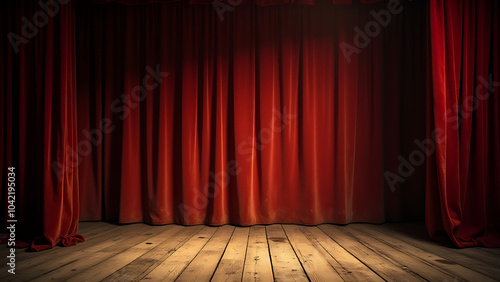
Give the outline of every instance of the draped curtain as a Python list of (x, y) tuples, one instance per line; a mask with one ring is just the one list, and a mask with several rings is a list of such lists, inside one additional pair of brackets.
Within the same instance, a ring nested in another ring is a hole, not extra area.
[(91, 152), (79, 152), (81, 220), (105, 220), (126, 223), (132, 222), (198, 224), (237, 224), (298, 223), (303, 224), (365, 222), (381, 223), (390, 220), (423, 218), (424, 167), (392, 192), (384, 177), (385, 170), (397, 171), (399, 154), (408, 149), (415, 138), (425, 139), (425, 64), (425, 28), (413, 24), (415, 20), (425, 19), (425, 4), (401, 6), (401, 14), (393, 15), (391, 25), (372, 38), (363, 49), (346, 57), (339, 46), (343, 41), (355, 47), (356, 26), (363, 28), (372, 18), (370, 12), (388, 9), (384, 3), (338, 6), (326, 3), (313, 6), (291, 5), (265, 7), (242, 5), (225, 14), (222, 22), (211, 5), (191, 5), (184, 3), (153, 4), (141, 6), (108, 5), (98, 6), (85, 4), (77, 8), (77, 51), (79, 140), (99, 141)]
[[(295, 223), (302, 224), (399, 221), (424, 219), (432, 239), (452, 242), (459, 247), (479, 245), (500, 246), (498, 219), (500, 194), (500, 137), (498, 87), (498, 53), (499, 4), (495, 1), (461, 1), (441, 0), (393, 2), (336, 0), (332, 1), (309, 0), (293, 1), (224, 1), (233, 8), (219, 12), (211, 1), (112, 0), (60, 2), (51, 6), (32, 1), (3, 1), (1, 10), (10, 12), (1, 18), (0, 73), (0, 149), (1, 209), (5, 219), (8, 213), (7, 194), (7, 167), (16, 167), (16, 237), (38, 251), (58, 244), (68, 246), (84, 240), (77, 234), (78, 220), (105, 220), (119, 223), (142, 222), (154, 224), (238, 224)], [(13, 48), (11, 32), (26, 38)], [(26, 19), (36, 23), (36, 31), (26, 27)], [(42, 9), (48, 15), (46, 19), (36, 16)]]
[(499, 37), (499, 23), (500, 7), (498, 1), (435, 1), (430, 1), (429, 12), (429, 94), (428, 109), (429, 137), (435, 140), (436, 154), (428, 158), (427, 175), (426, 219), (429, 234), (436, 239), (445, 240), (449, 237), (456, 246), (463, 247), (480, 245), (500, 247), (500, 208), (498, 204), (500, 199), (500, 101), (498, 94), (500, 84), (499, 59), (500, 52)]
[[(2, 159), (0, 167), (2, 179), (2, 219), (16, 219), (16, 239), (29, 242), (32, 249), (39, 250), (52, 247), (57, 244), (68, 246), (84, 240), (77, 233), (78, 227), (79, 201), (77, 155), (73, 153), (77, 146), (76, 64), (75, 57), (74, 11), (71, 3), (60, 6), (56, 17), (38, 16), (34, 19), (33, 15), (39, 14), (40, 8), (34, 5), (26, 5), (26, 1), (3, 1), (1, 11), (9, 11), (8, 16), (2, 16), (1, 23), (2, 36), (0, 40), (0, 68), (2, 112), (1, 116), (2, 148), (0, 155)], [(8, 200), (13, 200), (7, 197), (7, 172), (9, 167), (14, 167), (15, 179), (14, 217), (7, 217)]]

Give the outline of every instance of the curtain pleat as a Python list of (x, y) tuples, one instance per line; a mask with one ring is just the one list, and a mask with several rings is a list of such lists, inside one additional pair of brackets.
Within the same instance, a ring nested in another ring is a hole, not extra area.
[(495, 247), (500, 246), (498, 223), (500, 212), (497, 203), (500, 199), (498, 194), (500, 180), (499, 171), (498, 114), (500, 109), (496, 92), (500, 84), (498, 78), (498, 64), (499, 44), (497, 35), (499, 9), (497, 1), (446, 1), (431, 0), (429, 6), (429, 73), (429, 87), (432, 108), (428, 108), (429, 127), (428, 136), (435, 139), (436, 154), (428, 159), (426, 220), (429, 233), (433, 238), (441, 240), (451, 240), (457, 247), (465, 247), (481, 245)]
[(113, 0), (69, 3), (58, 1), (57, 8), (27, 1), (5, 1), (0, 5), (9, 13), (1, 18), (0, 61), (0, 168), (2, 212), (7, 217), (7, 172), (15, 166), (18, 245), (40, 250), (59, 245), (70, 246), (84, 240), (78, 233), (78, 220), (103, 220), (121, 223), (248, 225), (275, 223), (307, 224), (365, 222), (377, 223), (424, 218), (431, 238), (451, 242), (458, 247), (499, 245), (500, 161), (500, 102), (496, 92), (500, 84), (498, 28), (500, 7), (497, 1), (362, 1), (354, 4), (346, 0), (322, 1), (258, 1), (218, 3), (232, 7), (221, 12), (211, 0), (204, 5), (191, 5), (194, 1)]
[(40, 250), (59, 245), (70, 246), (84, 240), (78, 233), (79, 194), (78, 161), (76, 75), (74, 21), (74, 11), (71, 3), (58, 6), (57, 17), (51, 17), (46, 13), (41, 15), (39, 6), (30, 5), (25, 1), (7, 1), (2, 6), (12, 12), (6, 17), (2, 17), (2, 72), (5, 83), (2, 83), (2, 177), (2, 208), (7, 219), (7, 184), (6, 172), (9, 167), (15, 167), (16, 179), (15, 218), (17, 246), (30, 246), (31, 249)]

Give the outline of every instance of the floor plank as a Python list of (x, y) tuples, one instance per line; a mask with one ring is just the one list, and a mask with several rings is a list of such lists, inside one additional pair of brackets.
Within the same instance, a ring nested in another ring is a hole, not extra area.
[(264, 226), (252, 226), (250, 230), (247, 248), (247, 252), (245, 261), (242, 281), (273, 281), (273, 275), (267, 242), (266, 231)]
[(337, 226), (324, 224), (325, 225), (320, 225), (320, 229), (324, 231), (326, 234), (354, 256), (383, 278), (388, 281), (425, 281), (424, 279), (408, 270), (405, 266), (398, 263), (378, 254), (373, 250), (363, 244), (358, 240), (351, 236), (343, 230), (343, 228)]
[(170, 256), (201, 230), (203, 226), (197, 225), (199, 226), (190, 226), (184, 227), (170, 238), (164, 241), (155, 248), (149, 251), (125, 266), (121, 268), (104, 279), (103, 281), (136, 281), (140, 280), (148, 274)]
[(335, 242), (317, 227), (301, 227), (301, 229), (308, 239), (322, 248), (323, 248), (328, 255), (338, 266), (336, 267), (333, 263), (329, 261), (345, 282), (346, 281), (385, 281), (359, 260)]
[[(26, 260), (18, 262), (18, 271), (24, 275), (22, 276), (31, 280), (51, 272), (59, 272), (72, 273), (71, 266), (78, 265), (78, 261), (86, 259), (88, 263), (92, 263), (87, 258), (91, 255), (94, 255), (98, 252), (111, 246), (115, 246), (119, 247), (122, 242), (126, 241), (139, 232), (143, 232), (149, 229), (148, 225), (140, 224), (136, 224), (131, 226), (122, 226), (126, 228), (116, 228), (114, 225), (109, 228), (115, 231), (108, 234), (109, 236), (102, 237), (102, 241), (96, 242), (92, 245), (86, 242), (70, 247), (61, 247), (54, 250), (48, 250), (36, 253), (38, 255), (36, 259)], [(123, 230), (123, 232), (118, 232), (118, 230)]]
[(218, 229), (217, 227), (212, 227), (206, 226), (201, 229), (199, 233), (194, 236), (190, 239), (180, 248), (170, 256), (154, 269), (145, 277), (140, 281), (173, 281), (180, 275), (185, 268), (196, 256)]
[(491, 248), (481, 247), (476, 248), (482, 251), (490, 253), (498, 256), (499, 254), (500, 256), (500, 248)]
[(377, 226), (372, 226), (364, 224), (357, 224), (352, 226), (352, 227), (384, 243), (389, 245), (393, 248), (419, 259), (429, 264), (442, 269), (458, 280), (473, 281), (495, 281), (489, 277), (470, 269), (458, 264), (451, 263), (441, 256), (432, 253), (419, 248), (400, 240), (400, 236), (391, 236), (379, 231)]
[(286, 224), (258, 225), (250, 227), (223, 226), (219, 227), (170, 225), (156, 226), (141, 224), (118, 225), (101, 222), (88, 222), (81, 225), (79, 233), (86, 237), (86, 241), (71, 247), (58, 247), (40, 252), (16, 252), (16, 275), (10, 275), (6, 262), (0, 264), (0, 281), (175, 281), (306, 281), (500, 281), (500, 255), (496, 248), (475, 248), (459, 249), (438, 244), (428, 239), (423, 223), (407, 223), (378, 225), (366, 224), (303, 226)]
[(220, 260), (233, 233), (235, 227), (226, 225), (221, 227), (220, 227), (204, 247), (195, 258), (181, 274), (176, 281), (209, 281), (214, 273)]
[(87, 271), (81, 271), (76, 275), (72, 276), (68, 281), (98, 281), (102, 280), (143, 255), (170, 239), (176, 233), (183, 229), (182, 227), (175, 225), (167, 226), (159, 227), (164, 230), (151, 237), (145, 239), (132, 247), (110, 257), (93, 266)]
[(405, 253), (396, 248), (394, 248), (384, 242), (377, 240), (373, 240), (374, 238), (359, 230), (359, 229), (352, 226), (347, 226), (343, 229), (350, 235), (373, 250), (379, 255), (387, 259), (401, 264), (405, 270), (409, 271), (429, 281), (443, 281), (454, 280), (455, 276), (446, 272), (439, 268), (420, 260), (414, 256)]
[(85, 250), (83, 254), (79, 253), (74, 253), (79, 258), (69, 260), (65, 257), (63, 257), (58, 260), (52, 260), (47, 263), (53, 264), (56, 263), (64, 264), (66, 267), (60, 267), (43, 275), (31, 280), (31, 281), (66, 280), (74, 276), (83, 271), (89, 270), (93, 272), (93, 268), (110, 258), (138, 244), (144, 240), (149, 239), (164, 229), (162, 229), (142, 224), (137, 224), (138, 226), (133, 234), (127, 233), (122, 235), (119, 240), (115, 241), (108, 240), (96, 245), (100, 247), (95, 250)]
[(271, 255), (273, 272), (275, 281), (308, 281), (307, 277), (294, 251), (291, 246), (285, 233), (281, 225), (274, 224), (266, 227), (268, 243), (269, 245), (269, 251)]
[[(455, 263), (480, 273), (494, 279), (498, 280), (500, 276), (500, 269), (473, 257), (467, 256), (461, 253), (461, 250), (440, 245), (423, 237), (413, 235), (416, 227), (414, 224), (408, 224), (402, 223), (397, 225), (391, 224), (382, 225), (379, 230), (387, 234), (393, 234), (398, 237), (403, 241), (431, 253), (438, 254), (446, 260), (439, 263), (446, 264)], [(494, 260), (496, 261), (500, 260), (500, 257)], [(403, 232), (399, 231), (402, 229), (406, 231)]]
[(299, 229), (299, 227), (295, 225), (283, 225), (283, 227), (289, 240), (303, 267), (307, 274), (308, 278), (312, 281), (344, 281), (341, 277), (311, 243)]
[(212, 279), (212, 281), (220, 282), (231, 281), (241, 281), (243, 273), (248, 240), (250, 228), (246, 227), (236, 227), (231, 238), (227, 247)]
[[(126, 230), (128, 225), (124, 225), (120, 226), (102, 222), (96, 222), (96, 228), (91, 229), (93, 231), (80, 233), (85, 238), (85, 242), (72, 246), (72, 251), (84, 249), (89, 245), (93, 244), (93, 242), (101, 241), (105, 241), (114, 236), (116, 231), (115, 229)], [(24, 269), (30, 268), (40, 262), (43, 262), (55, 256), (59, 256), (64, 253), (68, 251), (66, 247), (62, 247), (56, 246), (48, 252), (29, 252), (25, 250), (19, 250), (15, 253), (20, 263), (16, 267), (21, 271)]]

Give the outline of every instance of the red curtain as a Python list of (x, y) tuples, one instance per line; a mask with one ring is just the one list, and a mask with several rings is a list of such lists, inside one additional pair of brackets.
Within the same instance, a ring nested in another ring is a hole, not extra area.
[(233, 224), (246, 225), (278, 222), (303, 224), (365, 222), (379, 223), (390, 220), (423, 218), (423, 199), (425, 172), (423, 166), (402, 183), (395, 183), (393, 193), (384, 178), (384, 171), (398, 172), (399, 154), (406, 156), (416, 138), (425, 139), (425, 51), (425, 27), (413, 23), (425, 21), (425, 3), (410, 3), (392, 16), (389, 24), (373, 37), (367, 37), (368, 43), (347, 59), (339, 45), (343, 42), (355, 46), (356, 27), (363, 29), (373, 19), (370, 11), (387, 10), (387, 3), (336, 6), (328, 3), (313, 6), (287, 5), (264, 7), (244, 4), (225, 14), (222, 22), (211, 5), (191, 5), (184, 3), (169, 3), (134, 6), (112, 4), (97, 6), (82, 3), (77, 9), (78, 132), (80, 143), (80, 215), (82, 220), (105, 220), (123, 223), (133, 222), (199, 224)]
[[(93, 0), (94, 3), (99, 3), (103, 4), (108, 3), (118, 3), (128, 5), (139, 5), (157, 3), (164, 3), (181, 1), (182, 2), (186, 2), (192, 4), (214, 4), (214, 2), (221, 2), (229, 4), (233, 7), (238, 6), (244, 4), (256, 4), (260, 6), (268, 6), (284, 4), (308, 4), (312, 5), (320, 3), (321, 4), (325, 3), (344, 4), (351, 4), (354, 2), (351, 0), (214, 0), (148, 0)], [(361, 0), (357, 2), (366, 3), (374, 3), (386, 1), (387, 0)], [(403, 1), (393, 1), (398, 3)]]
[[(0, 177), (2, 181), (1, 208), (7, 217), (7, 167), (16, 167), (17, 236), (38, 250), (57, 245), (72, 245), (84, 239), (77, 235), (78, 220), (104, 220), (126, 223), (130, 222), (204, 224), (299, 223), (303, 224), (395, 221), (423, 218), (424, 198), (428, 231), (435, 240), (450, 240), (459, 247), (479, 245), (499, 246), (500, 154), (500, 103), (496, 92), (500, 78), (498, 54), (499, 5), (497, 1), (406, 1), (390, 13), (389, 2), (332, 6), (331, 1), (300, 1), (314, 5), (282, 5), (262, 7), (251, 4), (236, 6), (220, 15), (212, 5), (190, 5), (186, 2), (146, 1), (139, 6), (125, 0), (103, 1), (120, 3), (97, 5), (86, 2), (68, 3), (60, 0), (57, 9), (31, 1), (5, 1), (0, 5), (9, 13), (1, 18), (0, 97)], [(33, 29), (23, 20), (45, 22), (39, 11), (44, 10), (48, 21)], [(275, 1), (255, 1), (260, 5), (279, 4)]]
[(431, 0), (429, 7), (429, 94), (428, 121), (430, 138), (434, 135), (436, 154), (428, 159), (427, 178), (426, 220), (429, 233), (433, 238), (443, 240), (449, 237), (455, 245), (461, 247), (482, 245), (500, 247), (500, 173), (500, 101), (498, 94), (500, 83), (499, 56), (500, 52), (499, 37), (499, 23), (500, 7), (498, 1), (479, 1)]
[[(77, 155), (72, 153), (77, 144), (75, 55), (74, 16), (72, 4), (58, 5), (58, 11), (49, 7), (57, 16), (52, 17), (48, 12), (43, 13), (40, 6), (28, 5), (26, 1), (4, 1), (1, 10), (10, 12), (0, 20), (2, 25), (0, 73), (1, 80), (2, 130), (2, 161), (0, 167), (2, 179), (2, 205), (5, 218), (12, 218), (7, 216), (7, 169), (14, 166), (16, 175), (15, 198), (16, 239), (30, 242), (32, 248), (38, 250), (49, 248), (57, 244), (68, 246), (84, 240), (77, 234), (79, 202)], [(53, 167), (58, 167), (57, 173), (54, 173)]]

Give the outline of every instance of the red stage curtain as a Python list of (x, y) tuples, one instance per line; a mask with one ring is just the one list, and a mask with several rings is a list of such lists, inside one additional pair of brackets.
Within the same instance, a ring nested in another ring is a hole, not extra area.
[[(354, 3), (351, 0), (93, 0), (93, 2), (102, 4), (107, 3), (118, 3), (128, 5), (137, 5), (157, 3), (180, 2), (186, 2), (192, 4), (212, 4), (215, 2), (221, 2), (226, 3), (233, 7), (246, 4), (252, 4), (254, 3), (261, 6), (268, 6), (284, 4), (310, 4), (312, 5), (320, 3), (348, 4)], [(373, 3), (386, 1), (388, 0), (361, 0), (360, 3)], [(405, 0), (400, 1), (392, 1), (400, 3)]]
[(434, 239), (445, 240), (449, 237), (456, 246), (461, 247), (482, 245), (500, 247), (500, 115), (500, 100), (498, 93), (500, 82), (499, 57), (500, 53), (499, 36), (499, 23), (500, 7), (498, 1), (485, 1), (430, 0), (429, 9), (429, 101), (428, 116), (429, 136), (434, 129), (436, 138), (436, 154), (428, 159), (427, 174), (426, 220), (429, 233)]
[(78, 125), (81, 163), (79, 167), (81, 219), (129, 222), (200, 224), (231, 224), (299, 223), (303, 224), (365, 222), (379, 223), (392, 220), (423, 218), (425, 169), (421, 163), (403, 183), (397, 182), (392, 193), (384, 177), (385, 170), (397, 174), (400, 154), (406, 158), (414, 147), (415, 138), (425, 139), (425, 23), (425, 3), (408, 3), (400, 14), (392, 14), (390, 23), (347, 61), (339, 46), (342, 41), (354, 46), (355, 26), (363, 29), (373, 18), (369, 11), (387, 10), (387, 3), (342, 5), (282, 5), (266, 7), (245, 4), (225, 13), (221, 22), (212, 5), (190, 5), (180, 2), (133, 6), (115, 4), (97, 5), (82, 3), (76, 10), (77, 21)]
[[(356, 28), (363, 30), (375, 19), (372, 12), (385, 11), (388, 3), (340, 5), (317, 1), (315, 6), (283, 5), (264, 7), (244, 4), (224, 13), (223, 22), (211, 5), (189, 5), (183, 2), (127, 6), (117, 4), (97, 5), (83, 2), (58, 5), (59, 9), (15, 52), (7, 34), (23, 34), (23, 16), (30, 20), (43, 8), (33, 1), (2, 1), (2, 11), (10, 12), (1, 18), (0, 75), (1, 88), (0, 149), (1, 207), (6, 218), (7, 167), (16, 166), (18, 239), (31, 242), (32, 249), (44, 249), (58, 244), (71, 245), (84, 239), (77, 235), (77, 219), (131, 222), (199, 224), (316, 223), (380, 222), (422, 218), (425, 171), (421, 159), (425, 135), (425, 109), (427, 105), (428, 141), (429, 152), (437, 151), (427, 159), (426, 221), (430, 235), (437, 240), (451, 240), (456, 246), (499, 246), (500, 154), (500, 101), (494, 93), (499, 85), (499, 4), (495, 1), (473, 1), (430, 0), (427, 7), (428, 37), (425, 28), (425, 3), (407, 1), (401, 14), (393, 14), (389, 24), (365, 40), (366, 45), (347, 59), (339, 46), (344, 42), (356, 47)], [(255, 1), (259, 5), (272, 5), (281, 1)], [(386, 173), (393, 173), (391, 186), (387, 184)], [(427, 64), (427, 104), (424, 96)]]
[[(84, 240), (77, 234), (79, 203), (78, 192), (78, 168), (75, 162), (77, 155), (70, 152), (67, 148), (76, 149), (77, 142), (74, 16), (72, 4), (61, 5), (55, 17), (40, 15), (41, 8), (32, 1), (2, 1), (2, 8), (0, 50), (1, 103), (2, 107), (1, 121), (2, 141), (0, 173), (2, 177), (2, 203), (3, 219), (7, 219), (7, 167), (15, 167), (16, 179), (16, 239), (31, 242), (31, 247), (36, 250), (49, 248), (57, 244), (68, 246)], [(57, 174), (53, 172), (52, 163), (65, 164), (66, 169)], [(22, 43), (10, 43), (21, 39), (15, 36), (23, 36)]]

